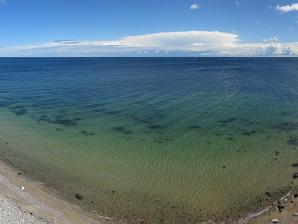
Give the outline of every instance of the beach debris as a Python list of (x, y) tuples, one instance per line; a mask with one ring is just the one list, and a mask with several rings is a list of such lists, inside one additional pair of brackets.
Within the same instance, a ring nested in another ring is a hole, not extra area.
[(294, 179), (298, 178), (298, 172), (297, 172), (293, 174), (293, 179)]
[(277, 218), (273, 218), (272, 221), (272, 223), (278, 223), (279, 221)]
[(279, 212), (282, 212), (285, 207), (285, 203), (284, 205), (283, 201), (279, 200), (277, 202), (277, 207)]
[(25, 189), (24, 186), (21, 186), (20, 189), (22, 191), (26, 190)]
[(76, 196), (75, 197), (79, 200), (82, 200), (83, 199), (83, 195), (82, 195), (78, 193), (74, 195)]

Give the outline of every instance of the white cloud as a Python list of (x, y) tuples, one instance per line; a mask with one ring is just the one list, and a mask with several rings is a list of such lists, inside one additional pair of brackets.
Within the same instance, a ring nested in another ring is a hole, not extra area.
[(277, 42), (280, 40), (276, 37), (272, 37), (264, 39), (264, 42)]
[(154, 56), (172, 55), (179, 56), (294, 56), (298, 56), (298, 42), (282, 43), (276, 37), (268, 38), (261, 42), (248, 43), (241, 40), (238, 34), (215, 31), (186, 31), (182, 32), (165, 32), (140, 35), (128, 36), (122, 38), (111, 40), (86, 41), (66, 40), (53, 41), (48, 43), (9, 47), (4, 47), (0, 48), (0, 56), (145, 56), (143, 55)]
[(282, 6), (278, 5), (276, 6), (276, 10), (277, 10), (284, 13), (294, 11), (298, 11), (298, 3), (291, 3), (293, 4), (283, 5)]
[(196, 3), (195, 3), (190, 6), (190, 10), (196, 10), (200, 8), (200, 5)]

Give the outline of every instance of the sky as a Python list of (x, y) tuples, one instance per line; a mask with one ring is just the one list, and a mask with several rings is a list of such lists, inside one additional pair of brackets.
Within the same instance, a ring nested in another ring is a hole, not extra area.
[(0, 57), (13, 56), (27, 57), (36, 56), (165, 56), (298, 56), (298, 0), (145, 0), (0, 0)]

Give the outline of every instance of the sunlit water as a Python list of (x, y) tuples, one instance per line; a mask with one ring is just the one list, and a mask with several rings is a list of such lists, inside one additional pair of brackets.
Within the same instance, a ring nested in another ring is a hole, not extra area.
[[(86, 208), (107, 216), (138, 223), (142, 220), (152, 223), (193, 223), (210, 219), (219, 220), (233, 218), (258, 210), (286, 192), (290, 188), (297, 185), (297, 181), (292, 179), (292, 175), (296, 170), (290, 165), (298, 160), (298, 58), (59, 58), (42, 58), (12, 59), (0, 58), (0, 124), (1, 158), (24, 170), (29, 175), (57, 190), (64, 197)], [(83, 200), (77, 200), (76, 194), (83, 195)]]

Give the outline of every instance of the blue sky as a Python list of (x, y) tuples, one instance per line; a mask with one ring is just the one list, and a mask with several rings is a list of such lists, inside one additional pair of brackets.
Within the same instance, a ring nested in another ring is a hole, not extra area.
[(186, 0), (78, 0), (0, 0), (0, 56), (156, 56), (298, 56), (298, 1), (264, 0), (200, 0), (194, 1)]

